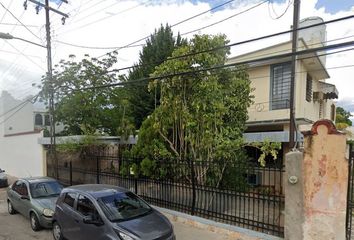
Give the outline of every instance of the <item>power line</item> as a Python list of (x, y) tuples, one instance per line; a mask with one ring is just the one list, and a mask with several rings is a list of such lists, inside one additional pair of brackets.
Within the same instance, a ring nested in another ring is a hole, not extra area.
[[(19, 27), (18, 26), (24, 27), (22, 26), (24, 25), (13, 23), (4, 23), (0, 22), (0, 25), (15, 26)], [(25, 25), (28, 27), (37, 28), (41, 26), (31, 25)]]
[[(1, 24), (4, 19), (6, 15), (7, 11), (5, 11), (1, 19), (0, 18), (0, 22)], [(7, 8), (10, 8), (13, 2), (13, 0), (11, 0), (10, 3), (9, 3)]]
[(0, 2), (0, 5), (15, 18), (20, 24), (24, 27), (35, 37), (41, 41), (43, 40), (35, 34), (24, 24), (7, 8)]
[[(291, 33), (295, 30), (290, 29), (292, 30), (288, 30), (272, 34), (246, 40), (222, 46), (195, 52), (181, 55), (167, 58), (165, 61), (169, 61), (171, 60), (184, 58), (200, 54), (205, 53), (216, 51), (240, 45), (270, 38), (290, 33)], [(331, 20), (320, 23), (319, 23), (298, 28), (297, 31), (319, 26), (329, 24), (354, 18), (354, 15), (350, 15), (348, 16)], [(158, 61), (160, 62), (156, 62), (147, 64), (141, 64), (133, 65), (126, 67), (119, 68), (111, 71), (119, 72), (117, 71), (119, 71), (131, 69), (137, 67), (156, 65), (160, 64), (164, 61)]]
[[(74, 47), (90, 49), (113, 49), (122, 48), (120, 47), (116, 47), (118, 46), (112, 47), (103, 47), (87, 46), (74, 44), (61, 41), (57, 40), (54, 40), (54, 42), (55, 42), (66, 45)], [(144, 44), (140, 44), (138, 45), (133, 45), (126, 47), (129, 48), (140, 47), (144, 46)]]
[[(75, 30), (81, 29), (85, 27), (89, 26), (93, 24), (95, 24), (104, 20), (115, 16), (122, 13), (127, 12), (145, 4), (151, 1), (152, 0), (148, 0), (148, 1), (141, 3), (138, 4), (132, 7), (128, 8), (116, 13), (99, 19), (88, 23), (83, 25), (69, 30), (63, 33), (59, 33), (58, 35), (63, 35), (67, 33), (71, 32)], [(113, 5), (117, 4), (118, 3), (114, 3)], [(105, 9), (109, 7), (104, 8)], [(84, 17), (83, 19), (85, 19)]]
[[(180, 21), (172, 25), (171, 24), (171, 28), (186, 22), (198, 17), (207, 13), (213, 11), (230, 3), (234, 1), (235, 0), (231, 0), (216, 6), (206, 11), (204, 11), (200, 13), (183, 20)], [(122, 47), (118, 48), (113, 51), (109, 52), (98, 57), (99, 58), (100, 58), (106, 55), (115, 51), (117, 51), (123, 48), (125, 48), (137, 43), (138, 43), (149, 38), (151, 36), (149, 35), (147, 36), (146, 36), (130, 43), (125, 45)]]
[[(126, 82), (122, 82), (92, 87), (89, 87), (77, 89), (74, 91), (78, 91), (94, 89), (112, 87), (119, 86), (141, 82), (153, 80), (160, 80), (173, 77), (186, 75), (203, 72), (225, 68), (235, 67), (241, 65), (246, 65), (254, 63), (258, 63), (267, 61), (272, 60), (282, 59), (290, 57), (295, 54), (296, 55), (302, 55), (311, 53), (315, 53), (319, 51), (322, 51), (339, 48), (346, 47), (354, 45), (354, 41), (349, 41), (349, 42), (334, 44), (328, 46), (309, 49), (298, 51), (294, 53), (288, 53), (272, 56), (254, 59), (253, 60), (243, 61), (235, 63), (224, 64), (220, 65), (215, 65), (211, 67), (205, 68), (195, 69), (191, 71), (187, 71), (176, 73), (167, 74), (158, 76), (141, 78), (139, 79), (133, 80)], [(333, 54), (350, 50), (342, 50), (334, 53), (327, 53), (314, 56), (300, 58), (297, 60), (300, 60)], [(66, 86), (61, 86), (64, 87)]]
[(197, 29), (180, 34), (181, 36), (185, 35), (202, 30), (210, 27), (221, 23), (235, 17), (245, 13), (255, 8), (256, 8), (269, 1), (270, 0), (266, 0), (264, 1), (259, 3), (247, 9), (235, 14), (223, 19), (213, 23)]
[[(291, 0), (289, 0), (288, 3), (288, 4), (282, 14), (278, 15), (277, 14), (275, 11), (273, 4), (274, 4), (271, 0), (268, 4), (268, 11), (269, 15), (273, 20), (277, 20), (284, 16), (288, 10), (291, 5), (293, 1)], [(272, 15), (271, 17), (270, 6), (271, 5), (273, 12), (276, 16), (274, 19)]]

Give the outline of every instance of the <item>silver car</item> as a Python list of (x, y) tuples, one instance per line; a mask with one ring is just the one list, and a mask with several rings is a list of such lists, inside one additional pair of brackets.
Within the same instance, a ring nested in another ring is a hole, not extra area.
[(34, 178), (23, 178), (16, 181), (8, 188), (7, 193), (7, 197), (8, 211), (10, 214), (14, 214), (18, 212), (24, 216), (30, 219), (30, 223), (31, 227), (34, 231), (38, 231), (42, 228), (51, 228), (52, 224), (52, 217), (54, 213), (55, 203), (63, 187), (55, 180), (51, 178), (45, 177), (38, 177)]
[(143, 200), (131, 192), (125, 189), (109, 185), (90, 184), (69, 187), (63, 190), (58, 200), (53, 218), (53, 235), (55, 240), (60, 240), (64, 239), (73, 240), (175, 240), (175, 237), (172, 225), (166, 217), (150, 206)]

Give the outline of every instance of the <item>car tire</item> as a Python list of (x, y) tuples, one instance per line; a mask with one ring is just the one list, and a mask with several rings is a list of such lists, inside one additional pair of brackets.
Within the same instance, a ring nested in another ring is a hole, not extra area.
[(37, 231), (41, 230), (41, 228), (37, 215), (32, 212), (30, 215), (30, 224), (33, 231)]
[(64, 240), (64, 238), (62, 234), (60, 225), (56, 222), (54, 222), (53, 225), (52, 234), (53, 232), (53, 238), (56, 240)]
[(8, 212), (11, 216), (12, 215), (16, 214), (16, 210), (14, 209), (12, 204), (10, 200), (7, 201), (8, 205)]

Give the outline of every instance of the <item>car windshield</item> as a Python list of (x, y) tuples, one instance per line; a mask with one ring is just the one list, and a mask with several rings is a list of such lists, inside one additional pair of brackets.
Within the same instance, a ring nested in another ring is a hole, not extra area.
[(59, 196), (60, 193), (63, 188), (58, 182), (54, 181), (50, 181), (46, 182), (32, 183), (30, 185), (30, 189), (32, 198), (36, 198), (51, 197)]
[(130, 192), (126, 192), (124, 193), (119, 193), (112, 195), (99, 198), (98, 202), (103, 211), (109, 220), (113, 222), (118, 221), (123, 221), (138, 217), (144, 215), (148, 213), (152, 210), (147, 204), (134, 194)]

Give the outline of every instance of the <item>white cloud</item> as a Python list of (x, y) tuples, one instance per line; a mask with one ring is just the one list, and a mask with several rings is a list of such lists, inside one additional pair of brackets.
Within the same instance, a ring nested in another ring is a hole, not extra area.
[[(117, 15), (117, 13), (136, 6), (143, 1), (122, 1), (110, 0), (104, 1), (92, 0), (87, 2), (70, 0), (68, 5), (63, 4), (59, 10), (70, 13), (70, 17), (62, 27), (59, 15), (51, 14), (52, 19), (53, 47), (53, 62), (57, 63), (60, 59), (65, 58), (72, 53), (79, 57), (88, 52), (92, 57), (104, 54), (108, 50), (94, 50), (75, 48), (55, 42), (57, 40), (82, 45), (103, 47), (108, 46), (122, 46), (149, 35), (162, 24), (168, 23), (172, 24), (211, 8), (207, 3), (201, 3), (193, 4), (187, 1), (164, 1), (159, 5), (143, 5)], [(40, 59), (32, 57), (30, 58), (38, 64), (36, 65), (21, 55), (11, 54), (2, 51), (16, 51), (9, 46), (0, 42), (0, 89), (6, 89), (18, 96), (31, 89), (30, 83), (39, 81), (44, 72), (37, 65), (46, 68), (46, 51), (33, 45), (29, 45), (19, 41), (12, 40), (11, 43), (24, 54), (40, 56)], [(276, 16), (268, 7), (268, 3), (259, 7), (215, 26), (200, 31), (200, 33), (213, 34), (222, 33), (227, 35), (231, 43), (290, 29), (292, 22), (292, 5), (284, 16), (276, 21), (268, 15)], [(26, 24), (40, 27), (29, 27), (36, 35), (40, 36), (41, 40), (36, 38), (24, 28), (19, 26), (15, 27), (1, 25), (1, 31), (10, 33), (16, 36), (40, 43), (45, 43), (44, 13), (43, 11), (36, 15), (32, 4), (26, 12), (22, 9), (22, 4), (12, 3), (10, 10)], [(212, 23), (237, 13), (254, 5), (256, 1), (250, 0), (248, 1), (236, 1), (236, 5), (219, 11), (207, 14), (177, 26), (173, 28), (174, 32), (186, 32)], [(330, 82), (336, 84), (340, 94), (340, 100), (347, 97), (352, 98), (352, 89), (354, 89), (354, 80), (349, 78), (354, 75), (354, 68), (328, 70), (331, 76)], [(312, 16), (319, 16), (326, 20), (328, 20), (353, 14), (354, 8), (334, 14), (326, 13), (324, 8), (315, 9), (317, 0), (301, 1), (301, 18)], [(327, 26), (327, 40), (354, 35), (353, 19), (338, 23), (334, 23)], [(279, 37), (232, 48), (232, 56), (291, 39), (289, 35)], [(354, 55), (352, 51), (338, 55), (327, 56), (327, 67), (354, 64)], [(138, 60), (139, 48), (130, 48), (119, 51), (119, 67), (129, 66)], [(274, 11), (279, 15), (286, 9), (287, 1), (280, 3), (274, 3)], [(7, 13), (3, 22), (17, 22)], [(12, 0), (4, 0), (3, 4), (7, 7)], [(0, 17), (5, 12), (0, 8)], [(354, 40), (353, 38), (345, 40)]]

